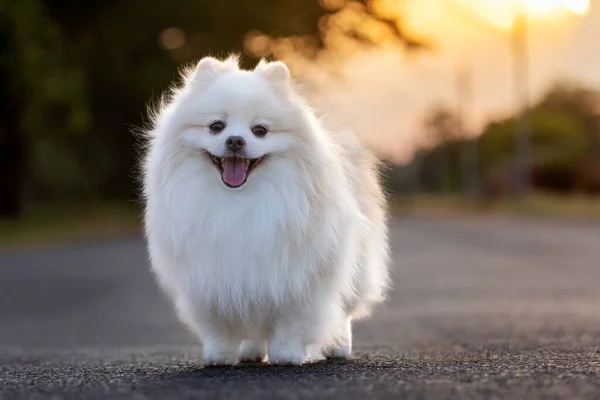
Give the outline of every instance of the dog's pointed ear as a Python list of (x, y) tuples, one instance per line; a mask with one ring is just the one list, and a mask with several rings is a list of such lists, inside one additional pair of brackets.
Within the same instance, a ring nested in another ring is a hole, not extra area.
[(235, 71), (239, 69), (238, 58), (234, 56), (231, 56), (223, 62), (213, 57), (205, 57), (199, 61), (195, 67), (187, 74), (186, 79), (187, 82), (198, 87), (206, 88), (220, 76), (226, 73)]
[(255, 70), (276, 88), (279, 92), (287, 94), (291, 91), (291, 74), (285, 63), (279, 61), (271, 62), (267, 62), (263, 59), (258, 64), (255, 69)]

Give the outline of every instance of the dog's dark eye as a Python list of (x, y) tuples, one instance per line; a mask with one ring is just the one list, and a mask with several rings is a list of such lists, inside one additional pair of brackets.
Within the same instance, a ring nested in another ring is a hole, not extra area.
[(214, 121), (209, 127), (213, 134), (214, 133), (218, 133), (222, 132), (225, 128), (225, 124), (221, 121)]
[(253, 134), (258, 137), (263, 137), (267, 134), (267, 130), (264, 126), (258, 125), (256, 127), (255, 125), (252, 129)]

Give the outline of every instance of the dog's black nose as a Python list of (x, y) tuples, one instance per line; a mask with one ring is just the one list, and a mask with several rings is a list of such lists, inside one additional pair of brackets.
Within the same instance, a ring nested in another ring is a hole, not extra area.
[(236, 152), (242, 149), (245, 145), (245, 140), (243, 137), (239, 136), (231, 136), (227, 138), (226, 143), (227, 148), (231, 150), (232, 151)]

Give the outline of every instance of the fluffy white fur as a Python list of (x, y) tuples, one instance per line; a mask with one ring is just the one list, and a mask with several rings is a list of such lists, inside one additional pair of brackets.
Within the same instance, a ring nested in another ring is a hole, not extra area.
[[(235, 57), (222, 61), (207, 57), (185, 73), (183, 85), (172, 92), (155, 113), (144, 164), (145, 226), (152, 267), (160, 284), (174, 304), (180, 318), (202, 340), (205, 365), (230, 365), (240, 361), (267, 361), (281, 365), (298, 365), (307, 361), (311, 349), (330, 357), (350, 358), (352, 346), (352, 321), (368, 315), (373, 305), (382, 301), (388, 282), (387, 233), (382, 190), (379, 183), (376, 160), (352, 134), (326, 132), (313, 112), (296, 92), (287, 67), (281, 62), (261, 62), (253, 71), (241, 70)], [(266, 157), (250, 175), (243, 186), (233, 189), (226, 186), (208, 153), (218, 157), (227, 156), (225, 140), (234, 134), (246, 140), (246, 158)], [(269, 130), (265, 137), (256, 137), (250, 129), (257, 124), (265, 126)], [(227, 127), (217, 135), (208, 127), (216, 120), (223, 120)]]

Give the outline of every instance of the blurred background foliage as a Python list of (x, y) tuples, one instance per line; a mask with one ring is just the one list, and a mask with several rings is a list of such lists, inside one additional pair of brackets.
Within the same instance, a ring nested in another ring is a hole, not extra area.
[[(337, 44), (328, 27), (336, 18), (346, 21), (344, 36), (358, 45), (377, 45), (385, 31), (408, 51), (432, 47), (430, 42), (402, 30), (402, 22), (378, 17), (368, 1), (352, 2), (343, 7), (345, 1), (281, 0), (179, 0), (176, 7), (166, 0), (143, 1), (139, 0), (0, 0), (0, 195), (0, 215), (18, 217), (31, 205), (39, 203), (80, 204), (136, 199), (138, 192), (135, 176), (137, 152), (140, 146), (133, 131), (144, 124), (145, 106), (172, 82), (180, 65), (208, 54), (222, 56), (232, 51), (243, 52), (243, 64), (251, 67), (260, 56), (277, 55), (277, 46), (302, 46), (305, 57), (315, 57)], [(600, 92), (573, 82), (557, 82), (532, 108), (531, 124), (535, 165), (532, 178), (537, 188), (564, 192), (600, 193)], [(461, 137), (461, 121), (452, 109), (442, 105), (433, 109), (426, 119), (427, 142), (408, 165), (392, 165), (387, 170), (388, 189), (393, 192), (417, 191), (456, 192), (461, 188), (460, 154), (466, 143)], [(501, 195), (509, 190), (515, 119), (508, 117), (488, 123), (478, 138), (469, 140), (478, 155), (478, 192), (491, 196)], [(281, 38), (273, 47), (264, 43), (273, 38)]]
[[(532, 169), (530, 177), (534, 190), (562, 195), (577, 194), (596, 196), (600, 193), (600, 91), (572, 81), (562, 80), (554, 82), (542, 97), (529, 110), (530, 137), (532, 152)], [(410, 165), (391, 166), (391, 174), (395, 177), (387, 182), (392, 192), (406, 192), (406, 185), (412, 185), (410, 191), (444, 194), (458, 194), (463, 190), (464, 170), (461, 166), (461, 157), (466, 146), (472, 147), (477, 158), (477, 190), (482, 199), (492, 200), (507, 197), (511, 192), (514, 170), (515, 133), (517, 120), (512, 116), (488, 122), (482, 131), (477, 133), (474, 139), (463, 139), (460, 117), (452, 108), (437, 104), (427, 115), (423, 123), (427, 134), (426, 143), (417, 153)]]
[[(208, 54), (222, 56), (230, 52), (242, 53), (248, 34), (301, 38), (310, 44), (314, 56), (324, 45), (318, 22), (336, 11), (337, 5), (320, 3), (316, 0), (257, 0), (249, 1), (227, 0), (180, 0), (174, 8), (172, 1), (112, 0), (0, 0), (0, 160), (3, 172), (0, 178), (0, 215), (19, 216), (29, 204), (40, 202), (87, 202), (103, 200), (125, 200), (135, 198), (137, 191), (134, 177), (138, 144), (132, 131), (144, 124), (145, 106), (172, 82), (180, 65)], [(259, 55), (249, 52), (242, 55), (245, 65), (254, 65)], [(368, 42), (368, 38), (349, 31), (356, 41)], [(404, 41), (403, 34), (394, 23), (396, 37)], [(405, 39), (410, 46), (416, 46), (416, 42)], [(363, 11), (368, 17), (369, 11), (362, 3)]]

